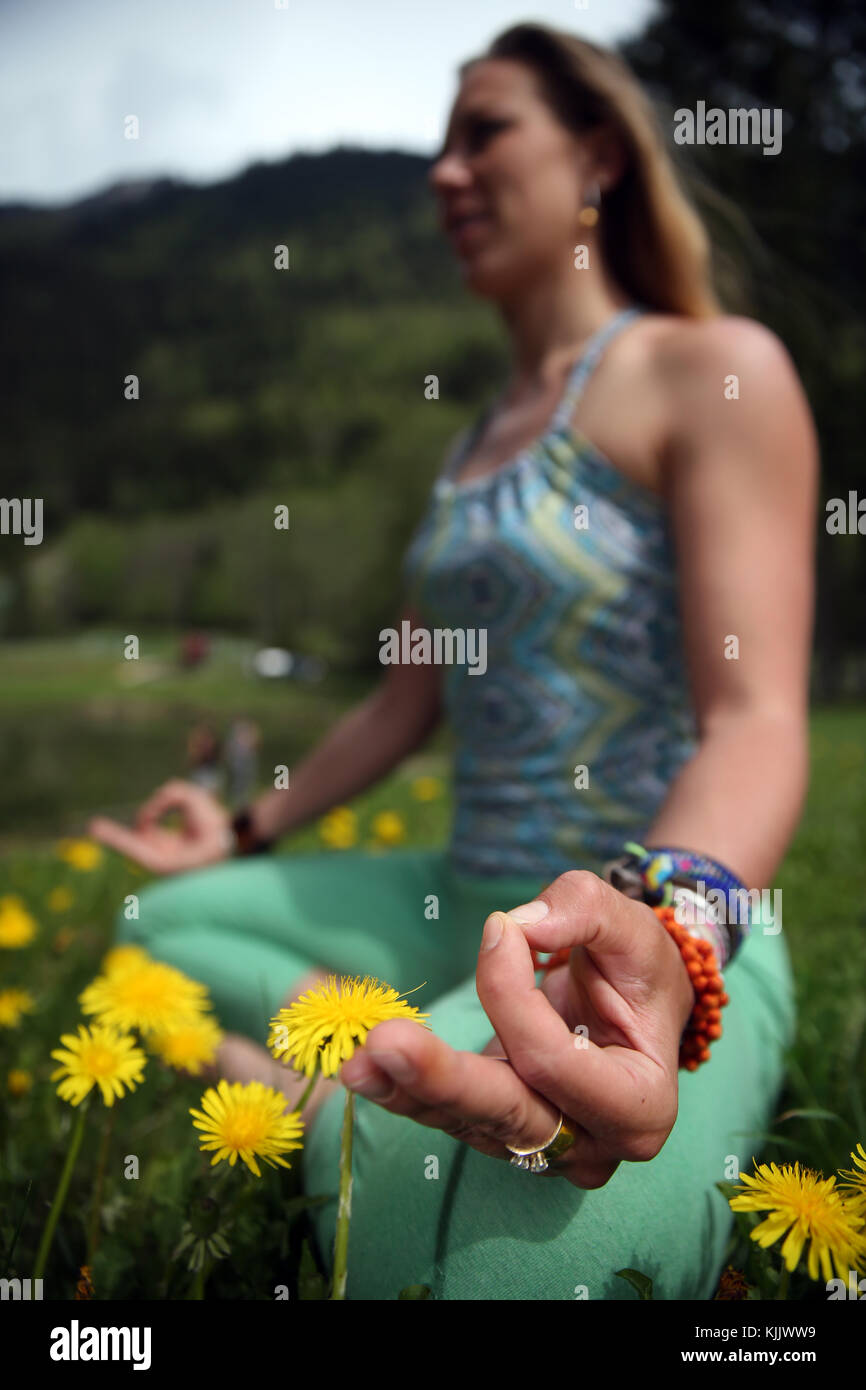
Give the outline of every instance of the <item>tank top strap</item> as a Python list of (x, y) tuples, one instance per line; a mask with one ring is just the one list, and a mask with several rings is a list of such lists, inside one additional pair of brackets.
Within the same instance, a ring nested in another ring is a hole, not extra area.
[(619, 311), (600, 328), (591, 338), (570, 371), (563, 394), (552, 421), (552, 430), (558, 430), (567, 426), (592, 374), (611, 340), (624, 328), (645, 311), (641, 305), (633, 304)]
[(446, 488), (482, 433), (495, 409), (497, 402), (491, 401), (479, 411), (475, 419), (461, 429), (446, 450), (444, 460), (436, 475), (436, 486)]
[[(563, 394), (548, 427), (548, 432), (554, 432), (568, 425), (588, 380), (612, 338), (645, 310), (641, 305), (633, 304), (619, 311), (592, 336), (578, 359), (570, 370)], [(461, 430), (446, 451), (445, 458), (437, 474), (435, 488), (446, 490), (497, 408), (501, 398), (497, 396), (481, 410), (475, 420)]]
[(473, 421), (460, 429), (446, 448), (444, 458), (435, 476), (434, 487), (438, 490), (447, 486), (466, 456), (486, 414), (486, 410)]

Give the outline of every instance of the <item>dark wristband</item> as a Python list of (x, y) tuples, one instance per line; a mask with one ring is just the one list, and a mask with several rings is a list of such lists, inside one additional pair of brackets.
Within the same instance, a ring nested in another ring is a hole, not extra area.
[(274, 839), (259, 838), (255, 833), (249, 808), (244, 807), (233, 816), (231, 824), (235, 842), (234, 854), (239, 857), (268, 852), (275, 843)]

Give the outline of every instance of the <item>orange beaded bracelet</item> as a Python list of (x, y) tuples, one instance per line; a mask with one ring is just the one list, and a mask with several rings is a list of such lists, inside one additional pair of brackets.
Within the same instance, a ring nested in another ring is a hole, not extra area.
[[(668, 906), (651, 908), (677, 944), (695, 991), (695, 1005), (681, 1037), (679, 1055), (679, 1067), (691, 1071), (710, 1059), (710, 1043), (722, 1035), (721, 1010), (729, 1001), (712, 947), (709, 942), (690, 933), (686, 927), (676, 921), (675, 908)], [(546, 962), (539, 962), (537, 951), (532, 951), (534, 966), (546, 974), (555, 967), (568, 962), (572, 948), (563, 948), (550, 956)]]
[(676, 921), (674, 907), (668, 906), (652, 909), (678, 946), (695, 991), (695, 1004), (681, 1038), (679, 1056), (679, 1067), (692, 1071), (710, 1059), (710, 1043), (722, 1035), (721, 1010), (729, 1001), (712, 947), (709, 942), (690, 933), (686, 927)]

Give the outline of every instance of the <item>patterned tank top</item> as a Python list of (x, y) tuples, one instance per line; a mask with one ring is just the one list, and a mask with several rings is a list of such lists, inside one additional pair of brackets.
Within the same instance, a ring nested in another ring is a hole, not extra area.
[(443, 666), (443, 699), (455, 739), (455, 813), (449, 850), (453, 868), (466, 873), (550, 876), (578, 866), (598, 871), (631, 839), (640, 841), (674, 776), (695, 750), (695, 724), (685, 675), (673, 544), (663, 500), (616, 468), (570, 425), (577, 402), (605, 347), (642, 309), (634, 305), (614, 316), (591, 340), (571, 370), (557, 409), (543, 435), (507, 463), (481, 477), (458, 483), (454, 477), (484, 429), (496, 403), (456, 438), (403, 562), (408, 598), (429, 629), (486, 631), (486, 671), (468, 664)]

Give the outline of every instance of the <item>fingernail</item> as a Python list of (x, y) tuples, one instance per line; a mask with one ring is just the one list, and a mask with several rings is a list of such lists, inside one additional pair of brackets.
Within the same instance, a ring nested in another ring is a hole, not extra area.
[(488, 951), (494, 948), (500, 941), (503, 931), (503, 918), (501, 913), (494, 913), (487, 920), (484, 926), (481, 944), (481, 951)]
[(549, 904), (539, 899), (527, 904), (519, 906), (511, 910), (508, 915), (518, 923), (530, 925), (536, 923), (545, 917), (549, 911)]
[(392, 1051), (375, 1051), (371, 1049), (367, 1049), (370, 1059), (391, 1078), (399, 1083), (409, 1083), (415, 1078), (415, 1069), (405, 1056)]
[(394, 1083), (393, 1078), (386, 1076), (381, 1076), (374, 1072), (362, 1077), (355, 1081), (344, 1081), (344, 1085), (350, 1090), (368, 1098), (376, 1100), (383, 1099), (394, 1092)]

